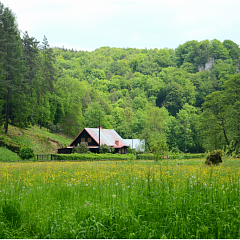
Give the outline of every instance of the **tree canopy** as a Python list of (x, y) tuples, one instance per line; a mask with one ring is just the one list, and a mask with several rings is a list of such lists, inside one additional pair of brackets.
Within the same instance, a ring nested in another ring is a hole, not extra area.
[[(63, 48), (50, 47), (50, 40), (44, 35), (42, 43), (25, 32), (21, 38), (15, 16), (10, 9), (0, 3), (0, 123), (7, 133), (9, 123), (22, 127), (37, 124), (41, 127), (56, 126), (67, 135), (75, 137), (83, 127), (97, 127), (99, 112), (101, 112), (101, 125), (105, 128), (113, 128), (124, 138), (138, 138), (146, 140), (146, 150), (155, 152), (160, 145), (163, 152), (175, 149), (192, 152), (201, 152), (225, 147), (231, 143), (237, 149), (240, 144), (240, 124), (239, 120), (240, 110), (240, 47), (232, 41), (227, 39), (222, 42), (216, 39), (199, 41), (194, 40), (181, 44), (175, 49), (147, 49), (102, 47), (93, 51), (76, 51)], [(213, 64), (208, 65), (210, 58)]]

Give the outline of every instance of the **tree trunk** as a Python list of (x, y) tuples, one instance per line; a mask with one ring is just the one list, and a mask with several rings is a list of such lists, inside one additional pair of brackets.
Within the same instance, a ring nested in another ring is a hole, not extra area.
[(43, 100), (44, 86), (45, 75), (46, 65), (46, 46), (45, 48), (45, 58), (44, 73), (43, 81), (42, 90), (42, 111), (41, 116), (40, 129), (42, 128), (42, 124), (43, 112)]
[(220, 120), (222, 121), (222, 125), (221, 123), (223, 130), (223, 132), (227, 145), (229, 145), (229, 142), (226, 134), (225, 125), (223, 121), (224, 120)]

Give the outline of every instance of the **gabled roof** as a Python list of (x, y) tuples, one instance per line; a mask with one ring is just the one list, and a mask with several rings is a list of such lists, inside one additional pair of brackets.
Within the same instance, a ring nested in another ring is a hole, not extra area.
[[(126, 145), (124, 141), (117, 132), (113, 129), (104, 129), (100, 128), (100, 143), (101, 145), (105, 144), (108, 146), (110, 146), (116, 148), (121, 148), (125, 146), (128, 147), (128, 145)], [(95, 142), (99, 145), (99, 128), (84, 128), (79, 134), (73, 141), (69, 146), (73, 145), (75, 141), (81, 134), (84, 130), (92, 137)], [(118, 145), (117, 146), (116, 141), (118, 141)]]

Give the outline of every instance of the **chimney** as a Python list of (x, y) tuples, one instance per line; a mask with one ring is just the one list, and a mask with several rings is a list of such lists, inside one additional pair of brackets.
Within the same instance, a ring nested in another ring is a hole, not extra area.
[(115, 140), (115, 145), (118, 146), (119, 146), (119, 140)]

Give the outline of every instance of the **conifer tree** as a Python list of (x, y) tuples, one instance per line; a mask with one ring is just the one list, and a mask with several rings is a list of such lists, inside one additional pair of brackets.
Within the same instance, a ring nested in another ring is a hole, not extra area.
[(43, 70), (42, 87), (41, 102), (42, 110), (41, 108), (40, 128), (42, 127), (43, 123), (43, 122), (47, 123), (50, 117), (50, 113), (49, 104), (45, 104), (45, 108), (47, 108), (48, 109), (44, 109), (44, 97), (47, 97), (49, 100), (49, 97), (54, 90), (54, 86), (56, 70), (54, 64), (55, 60), (53, 56), (53, 52), (52, 48), (50, 48), (46, 37), (45, 35), (42, 44), (43, 63)]
[(18, 104), (24, 99), (23, 94), (22, 75), (21, 73), (23, 69), (23, 62), (21, 61), (22, 49), (21, 40), (18, 28), (15, 17), (11, 10), (8, 8), (4, 8), (3, 4), (0, 3), (0, 67), (1, 71), (0, 76), (0, 86), (1, 96), (3, 96), (1, 100), (3, 103), (3, 107), (1, 115), (4, 114), (4, 129), (7, 134), (8, 128), (9, 120), (18, 125), (23, 125), (26, 123), (24, 115), (24, 104)]
[(33, 37), (29, 37), (27, 30), (23, 35), (22, 42), (23, 46), (22, 59), (24, 60), (25, 68), (26, 68), (23, 75), (24, 81), (25, 86), (26, 84), (26, 99), (29, 104), (30, 109), (31, 107), (31, 112), (29, 115), (29, 120), (33, 126), (35, 122), (33, 117), (37, 114), (35, 112), (37, 109), (36, 93), (38, 89), (37, 74), (37, 73), (39, 66), (38, 59), (39, 61), (39, 51), (38, 46), (39, 42)]

